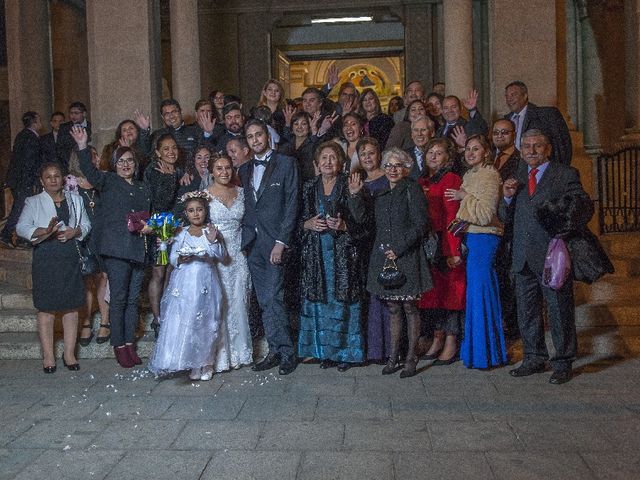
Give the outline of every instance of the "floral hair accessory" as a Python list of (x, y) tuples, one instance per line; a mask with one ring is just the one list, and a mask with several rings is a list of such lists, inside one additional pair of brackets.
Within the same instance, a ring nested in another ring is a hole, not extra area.
[(211, 201), (212, 198), (210, 194), (206, 191), (194, 191), (186, 193), (180, 198), (180, 201), (184, 203), (185, 202), (189, 200), (199, 198), (204, 199), (207, 201)]

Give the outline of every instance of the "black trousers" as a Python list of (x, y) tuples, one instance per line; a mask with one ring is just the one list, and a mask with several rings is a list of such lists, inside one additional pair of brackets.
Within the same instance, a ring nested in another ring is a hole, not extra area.
[(261, 312), (262, 321), (270, 352), (290, 356), (295, 354), (288, 317), (285, 310), (283, 287), (284, 267), (280, 265), (272, 265), (269, 260), (271, 251), (274, 245), (272, 240), (258, 238), (252, 247), (248, 257), (248, 264), (257, 299)]
[(31, 188), (15, 189), (11, 189), (13, 200), (13, 205), (8, 217), (5, 225), (0, 235), (3, 240), (10, 241), (15, 230), (21, 213), (24, 207), (25, 202), (28, 197), (34, 194), (33, 189)]
[(108, 278), (110, 293), (109, 314), (111, 326), (111, 346), (121, 346), (127, 343), (134, 343), (135, 335), (139, 317), (138, 302), (144, 276), (144, 268), (143, 264), (123, 259), (111, 257), (103, 257), (104, 264)]
[(545, 336), (542, 312), (544, 297), (547, 307), (552, 339), (556, 354), (550, 359), (553, 369), (557, 371), (571, 369), (571, 362), (575, 359), (577, 348), (577, 338), (575, 322), (575, 311), (573, 293), (573, 282), (571, 276), (560, 290), (555, 290), (542, 286), (541, 277), (535, 274), (526, 263), (523, 270), (515, 274), (518, 317), (519, 328), (522, 336), (524, 352), (524, 363), (535, 366), (544, 363), (549, 357), (545, 341)]
[(515, 283), (513, 275), (511, 271), (512, 248), (512, 239), (505, 234), (502, 239), (497, 251), (495, 267), (499, 282), (500, 290), (500, 298), (502, 310), (503, 323), (505, 332), (509, 337), (517, 334), (518, 326), (515, 287)]

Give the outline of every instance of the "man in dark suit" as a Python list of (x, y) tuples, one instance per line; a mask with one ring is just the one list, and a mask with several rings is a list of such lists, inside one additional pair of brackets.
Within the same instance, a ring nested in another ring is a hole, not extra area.
[[(496, 256), (496, 271), (500, 285), (500, 295), (505, 336), (510, 339), (515, 339), (520, 336), (518, 327), (515, 291), (515, 287), (511, 270), (513, 230), (511, 224), (506, 224), (504, 230)], [(493, 144), (495, 148), (495, 160), (494, 165), (500, 174), (502, 181), (514, 178), (521, 161), (521, 155), (514, 143), (515, 137), (515, 125), (508, 119), (499, 119), (493, 125), (491, 135)]]
[(522, 81), (514, 81), (505, 86), (505, 100), (511, 112), (503, 117), (513, 121), (516, 128), (516, 135), (515, 142), (516, 148), (520, 149), (522, 133), (532, 129), (542, 130), (550, 140), (552, 148), (552, 159), (569, 166), (572, 158), (572, 143), (568, 127), (559, 110), (555, 107), (540, 107), (528, 101), (528, 88)]
[(555, 354), (550, 360), (553, 370), (549, 383), (560, 384), (569, 381), (572, 375), (571, 366), (576, 354), (577, 341), (572, 280), (570, 276), (559, 290), (554, 290), (543, 285), (542, 281), (545, 259), (551, 236), (543, 227), (537, 217), (537, 210), (546, 202), (559, 200), (568, 195), (585, 207), (577, 210), (572, 223), (585, 226), (593, 214), (593, 205), (580, 183), (579, 174), (575, 169), (556, 161), (551, 161), (552, 146), (548, 137), (541, 130), (533, 129), (522, 134), (521, 148), (523, 160), (514, 178), (505, 181), (503, 187), (504, 200), (500, 208), (502, 220), (513, 223), (513, 250), (512, 271), (515, 276), (518, 321), (523, 341), (524, 357), (522, 365), (509, 372), (514, 377), (526, 376), (545, 371), (545, 363), (549, 356), (545, 342), (544, 327), (542, 315), (542, 301), (544, 297), (547, 308)]
[(70, 104), (68, 112), (70, 121), (61, 124), (58, 133), (56, 145), (56, 156), (58, 163), (63, 167), (63, 173), (67, 174), (70, 155), (76, 144), (71, 135), (71, 126), (78, 125), (84, 128), (87, 132), (89, 144), (91, 141), (91, 124), (87, 119), (87, 110), (85, 105), (81, 102), (76, 101)]
[[(463, 149), (466, 138), (476, 134), (486, 135), (488, 130), (487, 124), (477, 109), (477, 105), (478, 93), (474, 89), (464, 101), (464, 105), (469, 113), (469, 120), (464, 119), (461, 115), (462, 109), (462, 103), (460, 99), (453, 95), (446, 96), (443, 101), (443, 116), (445, 120), (445, 124), (438, 129), (435, 136), (450, 139)], [(456, 127), (462, 127), (462, 131)], [(460, 136), (461, 133), (466, 136)]]
[(59, 136), (59, 132), (60, 126), (65, 122), (65, 116), (63, 112), (57, 111), (51, 115), (50, 121), (51, 131), (41, 138), (43, 157), (44, 161), (56, 161), (56, 153), (57, 143)]
[(430, 139), (434, 137), (435, 131), (435, 124), (430, 118), (423, 116), (418, 116), (411, 124), (411, 137), (415, 147), (406, 150), (413, 160), (413, 163), (409, 172), (409, 177), (416, 180), (427, 172), (426, 159), (426, 148)]
[(36, 112), (28, 111), (22, 115), (23, 129), (16, 136), (5, 183), (11, 190), (13, 198), (13, 205), (3, 229), (0, 233), (0, 244), (7, 248), (15, 248), (16, 244), (13, 243), (13, 234), (27, 197), (35, 194), (38, 183), (38, 171), (42, 162), (41, 142), (37, 131), (42, 127), (40, 117)]
[(269, 353), (266, 358), (252, 368), (256, 371), (263, 371), (279, 365), (279, 374), (287, 375), (295, 370), (297, 362), (283, 300), (283, 255), (293, 239), (299, 207), (299, 184), (298, 173), (295, 159), (275, 152), (269, 147), (268, 129), (265, 124), (257, 120), (251, 120), (246, 125), (246, 138), (255, 155), (254, 159), (242, 165), (238, 171), (245, 194), (245, 212), (242, 228), (242, 248), (248, 255), (248, 263), (258, 302), (262, 311), (262, 320), (269, 347)]

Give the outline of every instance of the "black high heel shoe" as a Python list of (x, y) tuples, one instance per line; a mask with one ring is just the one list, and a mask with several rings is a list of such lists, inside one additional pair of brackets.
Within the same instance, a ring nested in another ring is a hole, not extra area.
[(44, 373), (48, 374), (52, 374), (53, 373), (57, 370), (57, 366), (55, 365), (51, 366), (43, 366), (43, 369)]
[(154, 317), (154, 318), (150, 325), (154, 332), (155, 339), (157, 340), (159, 335), (160, 328), (160, 324), (157, 318)]
[(82, 330), (89, 329), (91, 334), (87, 337), (78, 336), (78, 344), (83, 347), (85, 347), (89, 345), (94, 336), (94, 332), (93, 332), (91, 324), (89, 323), (90, 324), (85, 324), (81, 326), (81, 332), (82, 334)]
[(66, 368), (71, 371), (76, 371), (80, 370), (80, 366), (78, 362), (77, 362), (73, 364), (67, 364), (64, 358), (64, 353), (62, 356), (63, 363)]
[(110, 324), (104, 324), (100, 323), (99, 327), (109, 329), (109, 333), (105, 336), (97, 336), (96, 339), (96, 343), (98, 344), (102, 344), (108, 341), (110, 338), (111, 333), (110, 332)]

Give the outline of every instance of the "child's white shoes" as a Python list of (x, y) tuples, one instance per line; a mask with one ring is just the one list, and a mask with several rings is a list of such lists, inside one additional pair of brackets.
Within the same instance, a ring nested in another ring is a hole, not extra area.
[(208, 381), (212, 379), (213, 375), (213, 367), (211, 366), (204, 366), (206, 367), (202, 367), (201, 372), (202, 372), (200, 378), (201, 381)]

